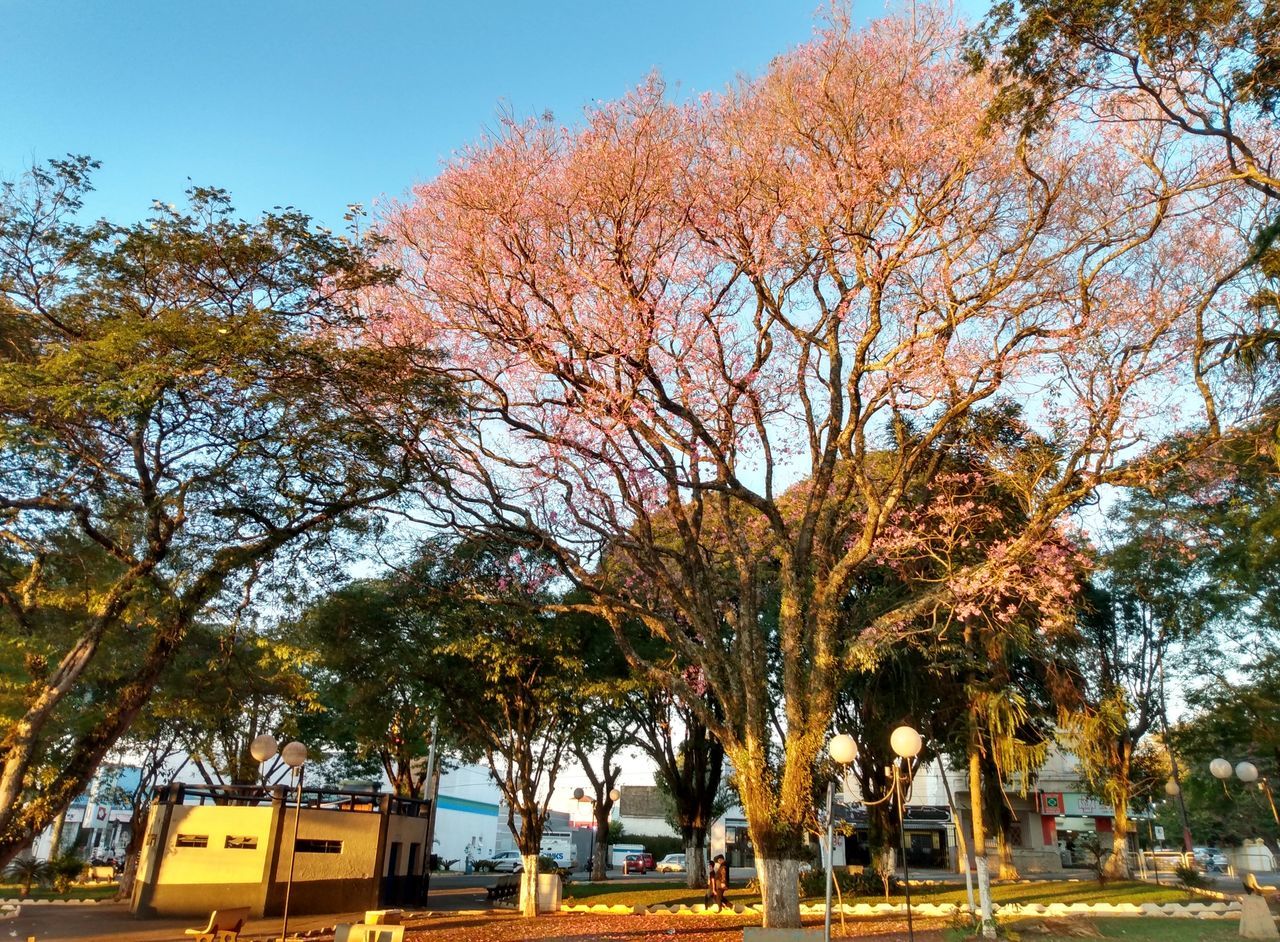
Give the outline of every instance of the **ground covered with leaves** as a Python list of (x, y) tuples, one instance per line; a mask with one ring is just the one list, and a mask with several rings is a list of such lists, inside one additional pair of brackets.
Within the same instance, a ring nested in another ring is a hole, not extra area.
[[(676, 937), (695, 939), (699, 942), (741, 942), (743, 927), (759, 925), (759, 916), (652, 916), (562, 913), (529, 919), (511, 915), (443, 915), (414, 923), (405, 938), (414, 942), (522, 942), (526, 940), (562, 940), (566, 942), (658, 942)], [(845, 931), (841, 931), (839, 919), (833, 926), (833, 936), (897, 942), (908, 938), (905, 918), (847, 919)], [(917, 942), (943, 942), (947, 921), (916, 919), (915, 934)], [(821, 927), (821, 917), (805, 919), (806, 928)]]

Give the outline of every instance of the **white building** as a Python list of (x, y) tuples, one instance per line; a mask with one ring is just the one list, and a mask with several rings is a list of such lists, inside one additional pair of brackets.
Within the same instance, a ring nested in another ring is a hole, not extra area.
[(466, 765), (443, 774), (440, 779), (433, 839), (433, 853), (442, 861), (454, 861), (449, 869), (460, 871), (465, 870), (467, 861), (491, 858), (500, 844), (499, 831), (507, 831), (505, 816), (500, 816), (501, 795), (488, 767), (479, 765)]

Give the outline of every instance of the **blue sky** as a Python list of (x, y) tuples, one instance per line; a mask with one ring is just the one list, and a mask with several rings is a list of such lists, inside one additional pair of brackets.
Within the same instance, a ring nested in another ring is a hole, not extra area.
[[(430, 177), (454, 150), (477, 137), (504, 102), (522, 116), (550, 110), (562, 121), (573, 121), (590, 101), (617, 97), (655, 68), (683, 93), (721, 88), (738, 74), (760, 72), (772, 57), (810, 36), (820, 0), (650, 0), (640, 3), (581, 0), (551, 2), (411, 0), (218, 0), (202, 3), (173, 0), (0, 0), (5, 39), (0, 55), (0, 175), (9, 180), (33, 162), (72, 152), (92, 155), (104, 163), (88, 210), (123, 222), (143, 216), (153, 198), (175, 203), (190, 182), (226, 187), (247, 215), (277, 204), (292, 204), (336, 228), (347, 204), (401, 193), (415, 181)], [(886, 11), (882, 1), (854, 0), (855, 19), (863, 21)]]

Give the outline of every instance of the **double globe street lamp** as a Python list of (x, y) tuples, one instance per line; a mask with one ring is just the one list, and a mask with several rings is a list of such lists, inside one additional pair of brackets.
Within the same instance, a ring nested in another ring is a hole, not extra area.
[(1246, 785), (1257, 783), (1257, 788), (1266, 795), (1269, 807), (1276, 823), (1280, 825), (1280, 814), (1278, 814), (1269, 782), (1266, 777), (1261, 776), (1256, 765), (1246, 760), (1238, 763), (1233, 767), (1227, 759), (1219, 757), (1212, 760), (1209, 767), (1211, 774), (1223, 783), (1225, 793), (1227, 789), (1227, 782), (1233, 775)]
[[(890, 746), (897, 759), (892, 766), (892, 787), (884, 796), (870, 801), (864, 795), (864, 805), (876, 805), (893, 798), (898, 817), (909, 939), (914, 942), (910, 889), (910, 882), (904, 819), (904, 804), (909, 793), (912, 776), (911, 763), (921, 752), (923, 745), (922, 735), (912, 727), (904, 725), (894, 729), (890, 737)], [(826, 817), (826, 911), (824, 923), (824, 941), (829, 942), (831, 935), (831, 912), (833, 849), (833, 828), (835, 780), (828, 782)], [(828, 743), (828, 753), (832, 760), (842, 767), (842, 780), (858, 755), (857, 744), (848, 734), (836, 734)]]
[(256, 737), (250, 745), (250, 754), (259, 763), (266, 762), (278, 754), (285, 765), (289, 767), (295, 782), (295, 817), (288, 875), (284, 900), (281, 939), (287, 939), (290, 897), (293, 879), (302, 803), (303, 770), (307, 757), (307, 750), (304, 744), (296, 741), (290, 742), (280, 749), (277, 740), (269, 734), (263, 734)]
[[(585, 789), (578, 787), (573, 790), (573, 798), (579, 802), (587, 802), (592, 805), (593, 813), (593, 821), (591, 831), (591, 841), (588, 856), (588, 872), (594, 878), (594, 852), (597, 839), (598, 822), (595, 817), (595, 812), (597, 800), (586, 795)], [(612, 803), (618, 801), (621, 795), (620, 790), (615, 787), (609, 791), (608, 797)]]

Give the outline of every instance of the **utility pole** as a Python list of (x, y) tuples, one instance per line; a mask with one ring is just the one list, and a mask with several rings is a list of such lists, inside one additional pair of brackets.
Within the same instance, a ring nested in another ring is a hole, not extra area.
[(429, 796), (430, 803), (424, 855), (424, 885), (421, 903), (426, 904), (429, 894), (432, 867), (431, 862), (433, 854), (434, 836), (439, 784), (439, 777), (436, 767), (438, 720), (434, 717), (432, 721), (427, 766), (427, 773), (424, 792)]

